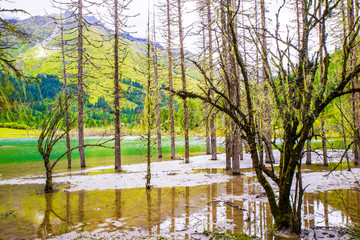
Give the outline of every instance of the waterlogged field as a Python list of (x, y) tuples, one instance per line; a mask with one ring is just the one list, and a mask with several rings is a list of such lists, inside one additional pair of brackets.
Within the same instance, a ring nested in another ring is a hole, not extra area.
[[(223, 231), (229, 233), (244, 233), (257, 236), (263, 239), (279, 239), (268, 233), (268, 228), (272, 226), (272, 216), (263, 190), (250, 169), (242, 169), (243, 175), (232, 177), (224, 169), (224, 156), (217, 161), (210, 161), (208, 156), (201, 156), (190, 160), (195, 168), (191, 171), (183, 170), (189, 167), (181, 162), (174, 168), (175, 161), (170, 161), (170, 138), (164, 137), (162, 142), (163, 146), (163, 163), (158, 163), (157, 154), (157, 144), (153, 143), (152, 158), (153, 184), (157, 178), (166, 183), (147, 191), (144, 187), (120, 188), (116, 189), (106, 184), (102, 190), (94, 188), (81, 188), (81, 182), (74, 184), (67, 180), (55, 184), (57, 191), (51, 194), (44, 194), (44, 168), (41, 156), (37, 151), (37, 139), (0, 139), (0, 173), (4, 184), (0, 184), (0, 239), (44, 239), (68, 233), (63, 239), (73, 239), (84, 231), (100, 234), (114, 234), (124, 240), (132, 234), (151, 235), (158, 234), (169, 238), (188, 239), (192, 237), (199, 239), (195, 234), (207, 231)], [(350, 189), (328, 190), (324, 189), (306, 192), (304, 196), (303, 213), (303, 229), (311, 232), (315, 228), (325, 228), (324, 237), (330, 239), (333, 233), (331, 229), (335, 227), (360, 226), (360, 189)], [(83, 178), (108, 179), (113, 182), (126, 184), (126, 175), (137, 175), (137, 180), (144, 181), (144, 172), (139, 165), (124, 167), (127, 171), (115, 175), (113, 167), (102, 167), (88, 172), (80, 171), (78, 151), (72, 152), (73, 170), (68, 174), (66, 158), (60, 161), (54, 173), (62, 173), (60, 177), (68, 177), (74, 180)], [(122, 164), (145, 163), (146, 141), (139, 137), (125, 137), (122, 141)], [(85, 150), (87, 168), (114, 165), (114, 149), (89, 147)], [(205, 154), (205, 141), (200, 138), (190, 138), (190, 151), (192, 156)], [(323, 176), (329, 169), (320, 166), (321, 160), (317, 159), (318, 164), (303, 167), (306, 173), (316, 172)], [(204, 174), (204, 179), (213, 179), (211, 183), (205, 180), (197, 184), (187, 186), (189, 177), (196, 180), (195, 174)], [(179, 137), (176, 141), (176, 151), (178, 156), (183, 156), (185, 142)], [(61, 141), (55, 148), (53, 158), (60, 156), (65, 151), (65, 142)], [(251, 164), (249, 154), (245, 154), (245, 159), (239, 164), (244, 168), (249, 168)], [(88, 138), (85, 142), (94, 144), (109, 139)], [(7, 185), (6, 181), (21, 177), (20, 183)], [(175, 178), (180, 178), (179, 184), (171, 185)], [(202, 159), (207, 159), (207, 164), (202, 164)], [(158, 168), (159, 164), (170, 166)], [(223, 139), (218, 138), (218, 142), (222, 143)], [(226, 176), (225, 180), (221, 180), (221, 176)], [(76, 145), (76, 139), (71, 144)], [(90, 180), (84, 182), (89, 185)], [(114, 145), (111, 141), (108, 146)]]

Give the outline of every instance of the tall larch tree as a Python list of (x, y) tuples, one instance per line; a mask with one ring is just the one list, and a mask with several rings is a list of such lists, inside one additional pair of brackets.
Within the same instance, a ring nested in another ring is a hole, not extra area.
[[(172, 23), (171, 12), (170, 13), (171, 7), (171, 0), (166, 0), (166, 4), (167, 24), (167, 45), (168, 65), (168, 69), (169, 87), (170, 91), (174, 90), (173, 89), (173, 71), (172, 66), (173, 60), (172, 55), (173, 57), (172, 50), (172, 40), (171, 27)], [(170, 124), (171, 146), (171, 159), (175, 159), (175, 127), (174, 106), (174, 96), (172, 92), (171, 91), (170, 93), (169, 99), (170, 119)]]
[[(211, 5), (211, 0), (207, 0), (206, 3), (207, 18), (208, 38), (208, 62), (209, 66), (208, 70), (209, 74), (211, 80), (214, 81), (214, 74), (213, 55), (213, 47), (212, 49), (213, 41), (212, 24), (213, 18), (212, 20)], [(211, 160), (216, 160), (217, 158), (217, 151), (216, 132), (216, 128), (215, 124), (216, 120), (216, 112), (217, 111), (213, 110), (209, 112), (210, 118), (210, 122), (209, 120), (211, 135)], [(213, 98), (214, 94), (210, 89), (210, 93)]]
[(83, 70), (84, 68), (83, 63), (84, 58), (83, 37), (83, 0), (78, 0), (78, 47), (78, 97), (78, 132), (79, 146), (80, 162), (81, 168), (86, 167), (85, 157), (84, 150), (84, 78), (83, 80), (84, 75)]
[(120, 94), (121, 90), (120, 88), (119, 57), (119, 29), (120, 31), (119, 24), (119, 4), (118, 0), (114, 0), (114, 22), (115, 26), (114, 47), (114, 100), (115, 116), (115, 120), (114, 124), (115, 128), (115, 168), (117, 172), (121, 172), (121, 142), (120, 140), (121, 136), (121, 132), (120, 125), (121, 127), (120, 118)]
[(161, 125), (160, 104), (160, 96), (159, 84), (158, 63), (157, 47), (156, 28), (156, 21), (155, 8), (153, 11), (153, 43), (154, 41), (153, 48), (153, 61), (154, 69), (155, 87), (156, 91), (155, 95), (156, 109), (156, 129), (158, 152), (158, 159), (162, 159), (162, 146)]
[[(182, 6), (183, 4), (181, 0), (177, 0), (178, 19), (179, 35), (180, 51), (181, 69), (182, 89), (185, 93), (187, 91), (186, 78), (185, 60), (184, 47), (184, 32), (182, 18)], [(184, 123), (185, 147), (185, 163), (189, 163), (189, 139), (188, 118), (188, 112), (187, 99), (183, 98), (184, 117), (183, 119)]]
[[(67, 76), (66, 64), (65, 45), (64, 33), (65, 31), (63, 21), (62, 12), (60, 12), (60, 25), (61, 45), (62, 66), (63, 67), (62, 71), (63, 75), (64, 85), (64, 92), (65, 96), (68, 96), (69, 94)], [(65, 123), (66, 131), (65, 129), (66, 135), (66, 145), (67, 151), (68, 169), (71, 169), (71, 155), (70, 148), (71, 150), (70, 137), (70, 124), (69, 107), (69, 103), (67, 100), (65, 103)]]

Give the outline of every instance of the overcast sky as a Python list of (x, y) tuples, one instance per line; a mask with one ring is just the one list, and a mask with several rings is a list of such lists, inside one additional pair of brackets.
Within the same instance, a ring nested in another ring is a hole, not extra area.
[[(138, 16), (133, 18), (129, 18), (128, 25), (135, 26), (128, 30), (134, 36), (146, 38), (147, 34), (147, 29), (148, 1), (150, 1), (151, 5), (153, 1), (158, 2), (163, 0), (131, 0), (133, 1), (129, 7), (130, 11), (127, 13), (130, 15), (134, 15), (138, 14)], [(26, 11), (33, 16), (49, 14), (53, 13), (57, 13), (60, 11), (53, 8), (51, 4), (50, 0), (0, 0), (0, 9), (22, 9)], [(185, 41), (185, 47), (189, 50), (193, 52), (197, 52), (197, 47), (195, 43), (198, 36), (190, 36), (188, 35)], [(279, 6), (279, 0), (275, 0), (267, 6), (269, 11), (266, 16), (272, 19), (275, 14), (274, 10)], [(197, 14), (193, 13), (183, 17), (184, 21), (184, 25), (190, 25), (196, 18)], [(195, 8), (193, 1), (186, 1), (187, 9)], [(282, 23), (289, 21), (286, 11), (285, 14), (282, 14)], [(158, 34), (157, 41), (163, 44), (165, 40)], [(29, 15), (17, 14), (16, 16), (20, 18), (25, 18), (30, 17)], [(163, 17), (162, 15), (157, 17)], [(158, 27), (161, 24), (157, 24)]]
[[(58, 13), (58, 10), (54, 9), (51, 4), (50, 0), (0, 0), (0, 9), (21, 9), (26, 11), (33, 16), (39, 15), (42, 16), (48, 14), (54, 13)], [(142, 37), (146, 36), (147, 7), (146, 0), (133, 0), (130, 6), (131, 12), (130, 14), (140, 14), (135, 18), (130, 19), (130, 25), (135, 25), (137, 29), (138, 33), (134, 34)], [(31, 16), (23, 14), (17, 14), (16, 17), (23, 19)], [(132, 10), (136, 8), (136, 11)], [(144, 33), (145, 30), (145, 35)]]

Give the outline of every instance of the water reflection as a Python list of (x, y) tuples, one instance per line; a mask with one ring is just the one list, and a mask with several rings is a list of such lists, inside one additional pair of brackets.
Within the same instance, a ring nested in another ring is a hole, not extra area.
[(53, 232), (52, 227), (50, 223), (50, 214), (51, 214), (53, 210), (52, 211), (53, 194), (45, 194), (46, 206), (43, 218), (43, 220), (38, 229), (37, 233), (37, 237), (42, 239), (46, 239), (48, 235), (49, 236), (52, 235)]
[[(115, 190), (68, 192), (65, 185), (60, 192), (52, 194), (33, 194), (41, 187), (37, 185), (0, 186), (0, 238), (4, 239), (25, 238), (39, 238), (44, 239), (50, 236), (57, 235), (71, 231), (99, 231), (130, 230), (141, 231), (147, 234), (167, 234), (190, 238), (192, 234), (188, 230), (201, 232), (205, 230), (213, 231), (217, 229), (232, 233), (245, 233), (271, 239), (266, 234), (267, 227), (273, 223), (269, 205), (260, 198), (262, 191), (260, 186), (254, 178), (242, 175), (233, 178), (225, 183), (216, 183), (209, 185), (190, 187), (157, 188), (149, 190), (144, 188)], [(304, 194), (303, 217), (303, 228), (310, 228), (317, 226), (336, 226), (350, 224), (360, 225), (360, 195), (359, 190), (338, 190), (312, 194), (308, 193)], [(207, 173), (216, 173), (217, 169), (210, 169)], [(12, 215), (6, 214), (13, 210)]]

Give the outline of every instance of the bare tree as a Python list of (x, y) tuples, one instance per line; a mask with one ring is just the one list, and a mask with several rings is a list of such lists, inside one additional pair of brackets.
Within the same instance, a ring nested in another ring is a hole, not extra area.
[[(66, 62), (65, 48), (64, 31), (64, 27), (62, 13), (60, 10), (60, 16), (61, 46), (62, 60), (63, 72), (64, 88), (64, 92), (65, 96), (68, 96), (69, 94), (67, 77)], [(65, 109), (66, 129), (66, 143), (67, 151), (68, 169), (71, 169), (71, 155), (70, 148), (71, 150), (70, 137), (70, 124), (69, 107), (69, 103), (65, 101)]]
[[(173, 72), (172, 65), (173, 61), (172, 56), (173, 56), (172, 51), (172, 44), (171, 23), (172, 21), (170, 9), (171, 5), (170, 0), (166, 0), (167, 29), (167, 44), (168, 66), (169, 89), (173, 90), (173, 79), (172, 70)], [(170, 93), (169, 100), (170, 118), (170, 122), (171, 148), (171, 159), (175, 159), (175, 131), (174, 106), (173, 93)]]
[[(232, 46), (236, 63), (240, 70), (241, 79), (239, 83), (243, 88), (245, 103), (245, 108), (241, 109), (223, 90), (212, 84), (209, 74), (202, 69), (200, 64), (194, 62), (206, 78), (215, 94), (214, 100), (206, 90), (201, 94), (191, 93), (184, 90), (175, 93), (182, 97), (197, 98), (209, 103), (229, 116), (243, 132), (243, 136), (246, 140), (250, 149), (250, 153), (257, 179), (265, 190), (276, 226), (280, 229), (289, 229), (293, 232), (300, 233), (301, 227), (301, 211), (304, 189), (302, 185), (301, 162), (303, 149), (316, 120), (328, 105), (338, 97), (360, 91), (360, 89), (352, 87), (351, 82), (360, 72), (360, 64), (356, 64), (351, 70), (347, 67), (350, 57), (350, 50), (354, 45), (360, 29), (359, 23), (356, 18), (354, 26), (342, 40), (343, 49), (338, 60), (341, 64), (339, 73), (329, 78), (330, 55), (327, 48), (332, 43), (325, 38), (316, 50), (309, 51), (310, 35), (318, 33), (317, 28), (320, 23), (331, 21), (331, 13), (339, 7), (339, 1), (311, 1), (306, 2), (302, 10), (303, 14), (301, 42), (299, 48), (294, 40), (288, 36), (284, 38), (280, 33), (280, 27), (279, 16), (284, 6), (280, 6), (277, 15), (275, 28), (274, 32), (267, 30), (267, 34), (274, 42), (274, 48), (268, 50), (271, 58), (264, 62), (267, 76), (267, 83), (272, 96), (280, 125), (282, 142), (280, 148), (280, 169), (277, 173), (271, 164), (269, 168), (263, 164), (258, 153), (257, 135), (259, 130), (255, 122), (256, 94), (252, 88), (251, 70), (244, 64), (244, 56), (239, 47), (239, 40), (236, 33), (234, 18), (237, 10), (227, 6), (226, 10), (230, 16), (229, 31), (224, 31)], [(250, 26), (248, 30), (250, 42), (264, 59), (265, 59), (256, 30)], [(300, 53), (296, 59), (289, 55), (289, 48), (296, 50)], [(318, 7), (324, 5), (324, 10), (321, 16), (317, 17)], [(320, 47), (323, 49), (323, 62), (319, 62)], [(320, 65), (323, 65), (323, 74), (320, 76), (315, 73), (320, 73)], [(295, 190), (294, 194), (290, 193), (294, 182)], [(278, 192), (274, 192), (274, 184), (278, 188)], [(285, 70), (290, 66), (290, 71)]]
[[(184, 35), (183, 31), (182, 14), (182, 4), (181, 0), (177, 0), (178, 18), (179, 31), (180, 51), (181, 68), (182, 88), (185, 93), (186, 91), (186, 76), (185, 64), (184, 43)], [(185, 145), (185, 163), (189, 163), (189, 140), (188, 119), (188, 112), (187, 99), (185, 98), (183, 99), (184, 117), (184, 125)]]
[[(212, 34), (212, 21), (211, 4), (211, 0), (207, 0), (206, 4), (206, 8), (208, 35), (208, 58), (209, 68), (208, 70), (210, 79), (213, 81), (214, 68), (213, 63), (213, 54), (212, 43), (213, 45)], [(211, 142), (211, 155), (212, 153), (211, 159), (216, 161), (217, 157), (217, 153), (216, 132), (216, 128), (215, 124), (216, 118), (216, 111), (210, 111), (209, 116), (210, 114), (210, 120)], [(210, 89), (212, 97), (214, 94)]]
[(155, 9), (153, 12), (153, 42), (154, 40), (153, 49), (153, 56), (154, 74), (155, 82), (156, 94), (155, 92), (156, 98), (156, 120), (157, 134), (158, 154), (158, 158), (160, 159), (162, 158), (161, 131), (161, 126), (160, 105), (160, 99), (159, 84), (158, 63), (157, 47), (156, 32), (156, 27), (155, 20), (156, 22)]
[(83, 0), (78, 0), (78, 46), (77, 44), (78, 50), (78, 105), (78, 133), (79, 145), (80, 163), (82, 168), (86, 166), (84, 150), (84, 94), (84, 86), (83, 75), (84, 77), (83, 71), (84, 67), (83, 62), (84, 55), (83, 38)]

